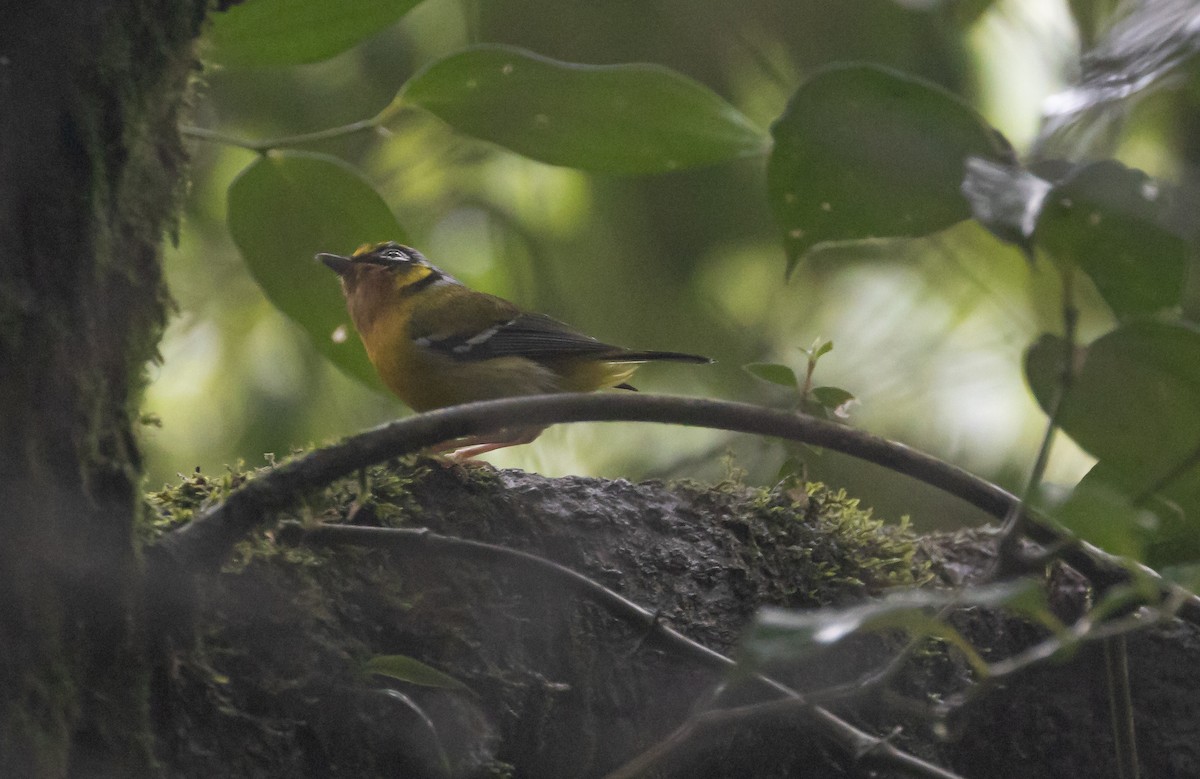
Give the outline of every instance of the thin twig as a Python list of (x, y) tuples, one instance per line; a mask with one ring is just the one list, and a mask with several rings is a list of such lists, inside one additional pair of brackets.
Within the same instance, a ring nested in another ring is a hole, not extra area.
[[(812, 710), (826, 712), (823, 708), (810, 706), (801, 700), (789, 698), (780, 700), (705, 711), (685, 720), (678, 728), (632, 759), (606, 775), (603, 779), (635, 779), (664, 764), (698, 738), (709, 732), (726, 733), (732, 727), (744, 727), (755, 721), (777, 722), (781, 717), (805, 714)], [(876, 768), (899, 769), (911, 775), (941, 779), (962, 779), (960, 775), (915, 757), (894, 747), (888, 739), (867, 736), (869, 741), (850, 754), (854, 762), (853, 768)]]
[(1073, 289), (1073, 275), (1068, 267), (1061, 272), (1063, 324), (1064, 328), (1062, 369), (1049, 411), (1046, 428), (1032, 469), (1020, 496), (1007, 512), (999, 539), (997, 561), (998, 573), (1002, 576), (1023, 572), (1029, 563), (1023, 556), (1020, 542), (1027, 534), (1031, 521), (1027, 507), (1042, 482), (1066, 399), (1074, 383), (1074, 355), (1078, 318), (1078, 310), (1074, 302)]
[(941, 708), (948, 711), (960, 707), (989, 689), (1030, 668), (1079, 646), (1129, 635), (1178, 617), (1178, 610), (1188, 595), (1182, 591), (1175, 591), (1161, 607), (1144, 609), (1124, 617), (1113, 619), (1104, 614), (1097, 619), (1091, 615), (1085, 616), (1072, 625), (1066, 633), (1052, 636), (1004, 660), (989, 665), (989, 673), (971, 688), (953, 699), (949, 699)]
[(1105, 662), (1106, 685), (1108, 690), (1111, 725), (1116, 755), (1118, 779), (1139, 779), (1140, 772), (1137, 754), (1137, 744), (1133, 713), (1134, 709), (1130, 685), (1127, 641), (1124, 635), (1106, 639), (1102, 644)]
[(187, 126), (180, 127), (180, 132), (183, 136), (262, 153), (279, 148), (299, 146), (337, 138), (380, 127), (390, 120), (398, 112), (400, 105), (398, 101), (394, 101), (376, 115), (370, 118), (323, 130), (269, 139), (249, 139), (206, 128)]
[[(458, 559), (494, 564), (501, 563), (508, 567), (553, 577), (556, 583), (604, 607), (607, 612), (629, 626), (645, 633), (647, 642), (671, 649), (674, 653), (708, 667), (733, 668), (734, 661), (670, 628), (651, 611), (576, 571), (534, 554), (484, 542), (441, 535), (422, 528), (384, 528), (326, 524), (304, 530), (298, 522), (283, 523), (290, 531), (301, 530), (303, 543), (313, 546), (359, 546), (386, 549), (390, 552), (409, 556), (452, 555)], [(758, 675), (754, 680), (772, 694), (798, 697), (798, 693), (783, 684)]]

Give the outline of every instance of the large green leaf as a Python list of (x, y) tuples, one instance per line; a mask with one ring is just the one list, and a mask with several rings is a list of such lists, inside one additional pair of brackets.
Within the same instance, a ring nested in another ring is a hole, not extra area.
[(241, 66), (278, 66), (314, 62), (334, 56), (394, 24), (421, 0), (355, 0), (349, 3), (331, 2), (327, 0), (248, 0), (220, 13), (212, 13), (213, 22), (208, 34), (210, 46), (205, 53), (205, 59), (218, 64)]
[(801, 86), (771, 130), (776, 144), (768, 164), (769, 197), (784, 235), (790, 270), (804, 253), (819, 243), (880, 237), (914, 237), (936, 232), (970, 216), (969, 205), (960, 191), (966, 158), (974, 156), (1003, 163), (1012, 153), (1004, 139), (964, 102), (938, 86), (880, 67), (868, 65), (838, 65), (820, 71)]
[(405, 84), (401, 97), (426, 109), (461, 132), (492, 142), (528, 157), (548, 163), (592, 171), (628, 174), (648, 174), (701, 166), (765, 152), (768, 139), (747, 118), (706, 87), (665, 67), (650, 64), (584, 65), (555, 61), (515, 47), (492, 45), (469, 48), (431, 64)]
[(1105, 479), (1106, 465), (1098, 462), (1061, 503), (1049, 508), (1054, 519), (1081, 538), (1112, 553), (1141, 561), (1146, 559), (1146, 550), (1158, 528), (1159, 520), (1150, 510), (1136, 506), (1128, 489)]
[[(1163, 474), (1185, 460), (1200, 444), (1200, 328), (1183, 322), (1145, 320), (1128, 322), (1091, 343), (1074, 379), (1073, 388), (1064, 401), (1058, 418), (1062, 428), (1088, 452), (1112, 466), (1150, 477)], [(1028, 380), (1041, 406), (1050, 409), (1057, 390), (1062, 341), (1046, 335), (1028, 353), (1026, 367)]]
[(1101, 461), (1095, 465), (1064, 501), (1050, 510), (1055, 519), (1084, 539), (1108, 551), (1138, 560), (1156, 568), (1200, 561), (1200, 468), (1186, 467), (1173, 478), (1162, 479), (1173, 474), (1158, 474), (1152, 483), (1134, 469)]
[(358, 173), (333, 157), (295, 152), (272, 152), (251, 163), (231, 184), (228, 195), (230, 231), (250, 270), (271, 302), (308, 332), (318, 350), (346, 372), (375, 388), (382, 387), (349, 320), (336, 275), (313, 258), (317, 252), (348, 253), (361, 243), (404, 239), (404, 234), (385, 202)]
[[(1087, 349), (1058, 415), (1061, 428), (1101, 463), (1058, 512), (1061, 520), (1082, 536), (1117, 553), (1136, 555), (1153, 565), (1191, 561), (1200, 555), (1200, 464), (1200, 328), (1184, 322), (1146, 320), (1129, 322), (1095, 341)], [(1028, 351), (1025, 374), (1042, 408), (1051, 409), (1061, 381), (1063, 341), (1055, 336), (1044, 336)]]

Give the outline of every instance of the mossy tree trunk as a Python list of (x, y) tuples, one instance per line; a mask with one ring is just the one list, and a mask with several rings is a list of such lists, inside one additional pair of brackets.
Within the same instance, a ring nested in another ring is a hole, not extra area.
[(158, 254), (163, 234), (173, 226), (185, 159), (176, 126), (194, 60), (192, 48), (208, 4), (202, 1), (101, 0), (82, 2), (38, 1), (6, 4), (0, 20), (0, 703), (0, 776), (132, 776), (150, 770), (133, 530), (141, 468), (134, 431), (144, 366), (153, 357), (167, 307)]

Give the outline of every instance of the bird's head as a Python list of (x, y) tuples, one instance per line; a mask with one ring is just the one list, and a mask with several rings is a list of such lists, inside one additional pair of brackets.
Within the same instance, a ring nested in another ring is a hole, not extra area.
[(439, 283), (459, 283), (432, 265), (422, 254), (413, 248), (390, 241), (360, 246), (351, 256), (321, 253), (315, 256), (339, 275), (349, 311), (360, 333), (370, 329), (379, 316), (395, 311), (418, 292)]
[(361, 290), (380, 293), (403, 291), (417, 285), (430, 284), (446, 276), (426, 259), (419, 251), (392, 241), (362, 245), (349, 256), (325, 253), (316, 254), (316, 259), (321, 261), (340, 276), (345, 294), (349, 298)]

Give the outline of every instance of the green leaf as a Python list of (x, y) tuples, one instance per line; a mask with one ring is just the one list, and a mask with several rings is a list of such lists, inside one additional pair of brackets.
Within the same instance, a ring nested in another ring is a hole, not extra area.
[[(1035, 398), (1043, 410), (1049, 414), (1055, 402), (1064, 375), (1063, 366), (1066, 349), (1066, 341), (1055, 334), (1044, 333), (1028, 349), (1025, 356), (1025, 369), (1026, 379)], [(1077, 348), (1074, 358), (1077, 369), (1087, 351)]]
[(1144, 501), (1146, 509), (1153, 512), (1158, 524), (1148, 541), (1144, 562), (1155, 568), (1176, 565), (1200, 563), (1200, 468), (1196, 462), (1190, 462), (1183, 472), (1174, 476), (1157, 488), (1153, 497)]
[(1162, 571), (1164, 578), (1194, 593), (1200, 593), (1200, 562), (1182, 565), (1165, 567)]
[[(1058, 520), (1085, 539), (1109, 551), (1138, 560), (1156, 568), (1171, 565), (1191, 563), (1200, 560), (1200, 470), (1193, 466), (1161, 485), (1147, 483), (1146, 476), (1128, 468), (1101, 461), (1095, 465), (1081, 481), (1064, 505), (1051, 512)], [(1151, 477), (1160, 482), (1163, 473)]]
[(1179, 304), (1190, 249), (1188, 243), (1167, 225), (1173, 211), (1171, 192), (1141, 171), (1125, 167), (1116, 161), (1105, 160), (1082, 167), (1056, 186), (1046, 198), (1032, 239), (1061, 263), (1070, 263), (1084, 271), (1093, 281), (1101, 295), (1119, 318), (1148, 313)]
[(1064, 502), (1051, 510), (1051, 516), (1081, 538), (1109, 552), (1141, 561), (1146, 559), (1146, 548), (1159, 524), (1158, 518), (1148, 510), (1134, 506), (1129, 494), (1104, 478), (1105, 467), (1097, 464), (1079, 483)]
[(1111, 16), (1118, 6), (1119, 0), (1068, 0), (1068, 8), (1073, 19), (1085, 49), (1091, 48), (1104, 25), (1109, 22)]
[[(1127, 323), (1090, 344), (1059, 412), (1059, 425), (1078, 443), (1101, 462), (1082, 486), (1091, 490), (1094, 480), (1117, 496), (1096, 489), (1080, 494), (1074, 514), (1064, 518), (1077, 532), (1118, 553), (1137, 555), (1152, 565), (1196, 560), (1200, 551), (1200, 461), (1200, 329), (1187, 323), (1149, 320)], [(1062, 340), (1045, 335), (1029, 352), (1025, 372), (1036, 397), (1045, 410), (1050, 408), (1061, 376)], [(1111, 527), (1088, 524), (1090, 514), (1110, 516)], [(1153, 512), (1153, 520), (1141, 512)]]
[(841, 388), (829, 386), (814, 387), (810, 392), (813, 399), (822, 407), (832, 412), (835, 417), (847, 417), (846, 405), (857, 399), (853, 394)]
[(794, 455), (790, 455), (784, 460), (776, 474), (775, 479), (776, 482), (782, 482), (785, 480), (794, 480), (798, 481), (803, 478), (805, 471), (805, 461), (799, 457)]
[[(1187, 459), (1200, 445), (1200, 329), (1188, 323), (1146, 320), (1126, 323), (1091, 343), (1075, 377), (1073, 388), (1063, 403), (1059, 416), (1060, 426), (1088, 452), (1112, 466), (1148, 478), (1164, 474)], [(1027, 354), (1026, 373), (1036, 398), (1045, 410), (1051, 407), (1059, 380), (1062, 351), (1062, 340), (1045, 335)]]
[(810, 391), (816, 401), (826, 408), (834, 409), (850, 401), (855, 400), (855, 396), (851, 393), (841, 388), (829, 386), (815, 387)]
[(914, 237), (936, 232), (970, 216), (970, 209), (960, 190), (966, 158), (974, 156), (1001, 162), (1012, 158), (1008, 143), (963, 101), (938, 86), (873, 65), (839, 65), (822, 70), (801, 86), (771, 130), (776, 144), (767, 166), (769, 195), (778, 222), (783, 231), (790, 271), (806, 251), (823, 242), (885, 237)]
[(463, 682), (409, 656), (396, 654), (372, 656), (364, 665), (364, 670), (368, 673), (376, 674), (421, 686), (451, 689), (474, 694)]
[(743, 366), (745, 370), (760, 379), (782, 386), (794, 389), (799, 388), (799, 382), (793, 370), (786, 365), (769, 363), (753, 363)]
[(333, 157), (295, 152), (271, 152), (247, 166), (230, 185), (228, 196), (228, 220), (231, 233), (249, 269), (271, 302), (306, 331), (319, 351), (348, 374), (379, 390), (383, 388), (350, 321), (336, 275), (313, 259), (317, 252), (348, 253), (361, 243), (388, 240), (404, 241), (404, 234), (385, 202), (358, 173)]
[(400, 97), (431, 112), (458, 130), (543, 162), (593, 171), (627, 174), (656, 173), (701, 166), (766, 152), (766, 137), (748, 119), (706, 87), (665, 67), (650, 64), (584, 65), (555, 61), (519, 48), (493, 45), (470, 48), (435, 62), (406, 82)]
[[(1053, 511), (1063, 523), (1083, 537), (1112, 552), (1134, 557), (1154, 567), (1200, 560), (1200, 405), (1200, 329), (1185, 323), (1146, 321), (1129, 323), (1099, 339), (1075, 358), (1079, 366), (1072, 393), (1064, 400), (1059, 416), (1061, 428), (1100, 461), (1085, 477), (1065, 505)], [(1061, 379), (1062, 339), (1045, 335), (1028, 351), (1025, 374), (1042, 408), (1049, 409)]]
[(231, 7), (223, 12), (211, 14), (213, 21), (208, 34), (209, 47), (205, 52), (205, 60), (217, 64), (237, 66), (277, 66), (316, 62), (338, 54), (396, 23), (401, 17), (418, 4), (421, 0), (357, 0), (351, 3), (330, 2), (326, 0), (252, 0)]

